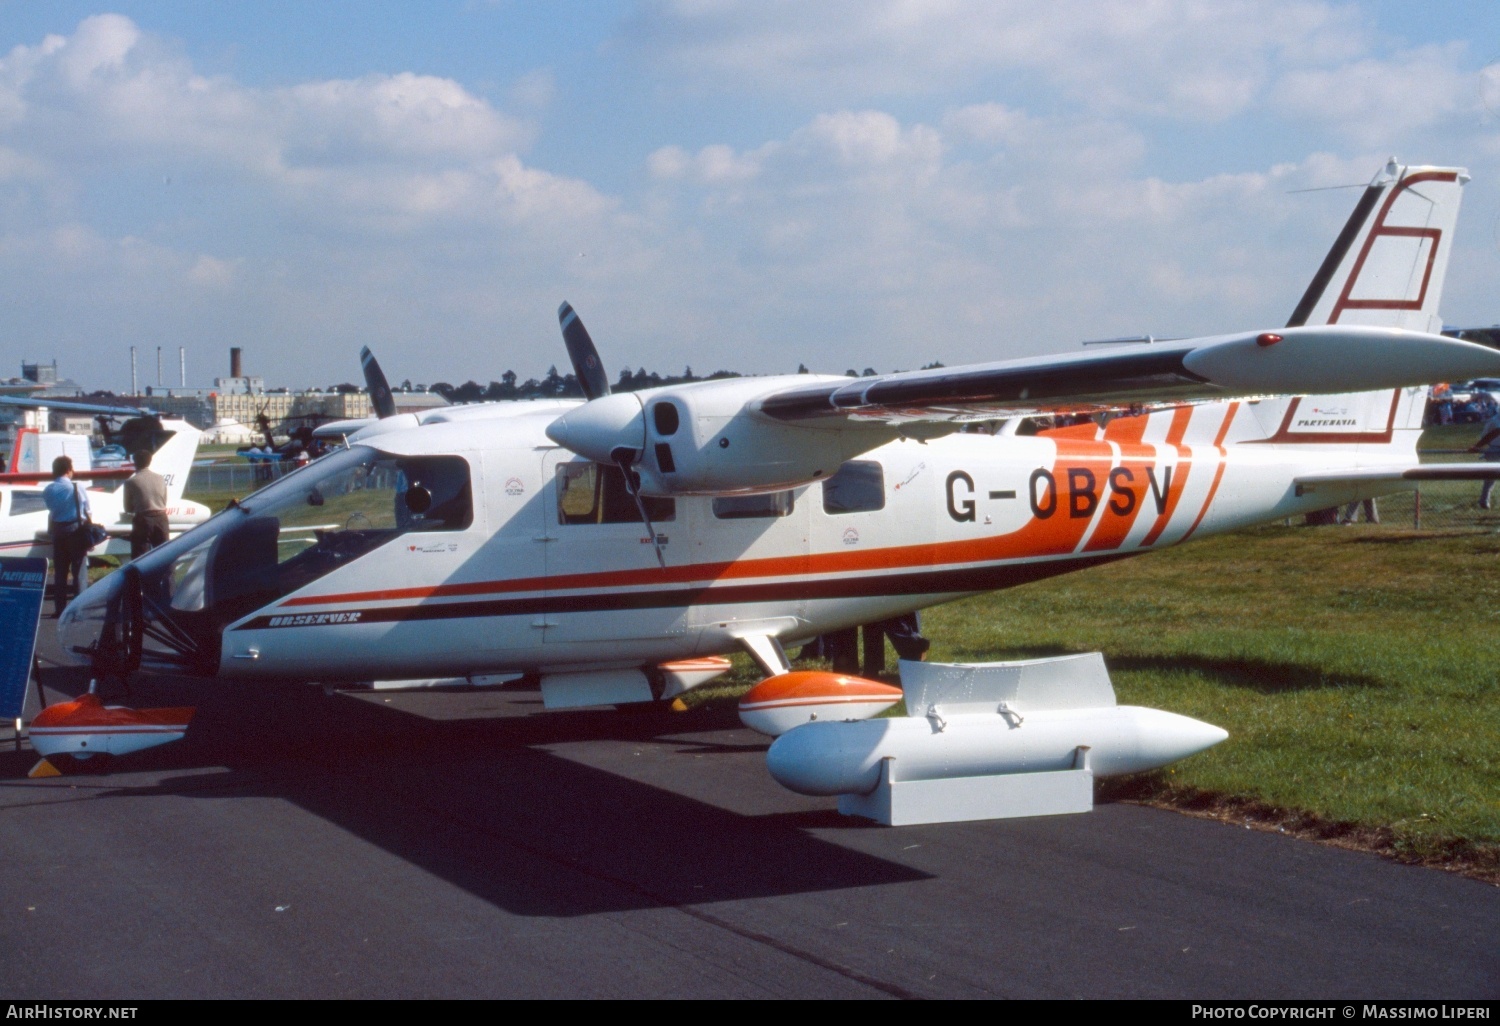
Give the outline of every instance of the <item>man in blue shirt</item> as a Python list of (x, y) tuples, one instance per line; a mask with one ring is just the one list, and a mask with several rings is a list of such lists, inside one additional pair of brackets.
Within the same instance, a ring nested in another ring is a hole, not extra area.
[(49, 511), (49, 529), (54, 549), (54, 592), (55, 616), (60, 616), (68, 601), (87, 587), (86, 563), (89, 546), (89, 532), (85, 529), (91, 514), (86, 490), (72, 480), (73, 468), (71, 459), (66, 455), (55, 458), (52, 465), (53, 480), (43, 491), (43, 499)]

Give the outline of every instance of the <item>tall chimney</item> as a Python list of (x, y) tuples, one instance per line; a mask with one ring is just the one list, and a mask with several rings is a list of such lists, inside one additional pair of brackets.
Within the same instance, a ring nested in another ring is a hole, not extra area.
[(186, 374), (185, 351), (185, 347), (179, 347), (180, 373), (180, 387), (186, 388)]
[(157, 350), (157, 386), (159, 387), (164, 384), (163, 378), (162, 347), (158, 345)]
[(238, 378), (242, 377), (241, 347), (231, 347), (230, 352), (230, 377), (234, 378)]
[(131, 377), (131, 390), (130, 394), (134, 396), (138, 395), (137, 370), (137, 352), (135, 346), (130, 346), (130, 353)]

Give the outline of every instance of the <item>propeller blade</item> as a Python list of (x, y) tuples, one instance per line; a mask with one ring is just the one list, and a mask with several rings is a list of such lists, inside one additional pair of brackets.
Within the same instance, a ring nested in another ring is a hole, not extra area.
[(591, 400), (610, 395), (611, 391), (607, 377), (595, 346), (588, 332), (569, 303), (565, 302), (559, 308), (558, 315), (566, 347), (576, 375), (586, 399)]
[(378, 419), (384, 419), (396, 414), (396, 409), (393, 396), (387, 380), (375, 357), (367, 346), (361, 349), (361, 362), (371, 403)]

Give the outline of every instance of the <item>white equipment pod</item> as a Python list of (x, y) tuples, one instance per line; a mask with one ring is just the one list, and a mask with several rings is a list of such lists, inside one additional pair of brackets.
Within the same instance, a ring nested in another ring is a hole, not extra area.
[(769, 773), (784, 786), (807, 795), (841, 795), (840, 811), (869, 816), (889, 824), (967, 820), (1085, 811), (1092, 807), (1092, 778), (1152, 770), (1211, 747), (1229, 736), (1221, 728), (1180, 715), (1153, 709), (1117, 706), (1101, 654), (988, 664), (900, 664), (910, 716), (887, 719), (807, 723), (782, 734), (766, 754)]

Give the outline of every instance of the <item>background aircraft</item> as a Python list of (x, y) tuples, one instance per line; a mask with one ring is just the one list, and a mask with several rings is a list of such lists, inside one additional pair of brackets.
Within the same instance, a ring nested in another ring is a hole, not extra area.
[[(153, 453), (153, 468), (167, 481), (169, 529), (174, 536), (210, 518), (208, 507), (182, 497), (201, 433), (185, 421), (159, 417), (135, 408), (0, 398), (0, 403), (95, 413), (100, 415), (127, 418), (118, 436), (130, 453), (148, 447)], [(41, 470), (0, 474), (0, 556), (51, 558), (52, 550), (42, 489), (53, 479), (49, 466)], [(130, 467), (77, 472), (74, 479), (88, 488), (93, 521), (110, 532), (110, 538), (94, 555), (128, 556), (131, 519), (123, 510), (123, 494), (117, 486), (134, 471)]]

